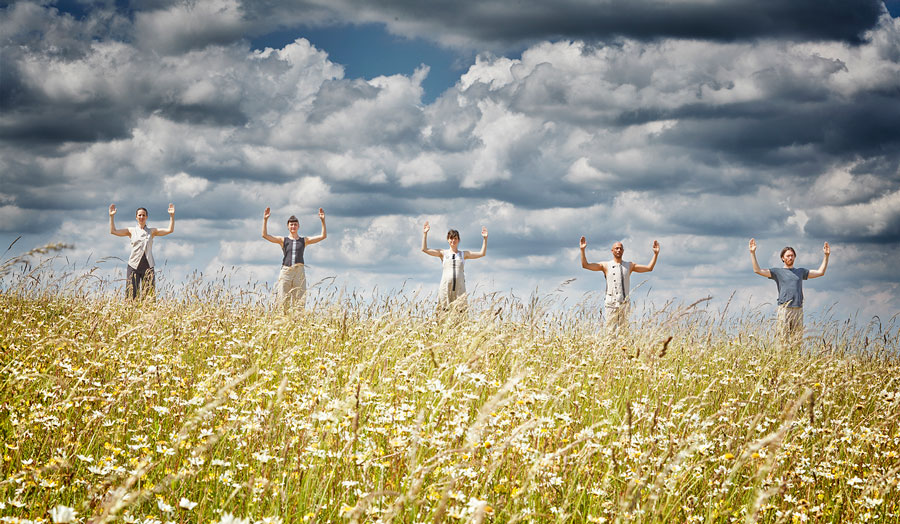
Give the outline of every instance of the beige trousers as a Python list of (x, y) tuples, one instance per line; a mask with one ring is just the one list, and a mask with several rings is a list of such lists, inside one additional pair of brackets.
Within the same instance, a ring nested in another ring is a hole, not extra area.
[(304, 308), (305, 304), (306, 282), (304, 265), (299, 263), (292, 266), (282, 266), (276, 286), (276, 295), (277, 301), (283, 308), (287, 312), (292, 307)]
[(627, 331), (628, 327), (629, 307), (627, 302), (622, 304), (611, 304), (607, 303), (605, 306), (605, 327), (606, 333), (613, 336), (618, 335), (624, 335)]
[(802, 343), (804, 331), (803, 318), (803, 311), (802, 307), (790, 307), (782, 305), (778, 306), (776, 327), (779, 343), (784, 347), (799, 347)]

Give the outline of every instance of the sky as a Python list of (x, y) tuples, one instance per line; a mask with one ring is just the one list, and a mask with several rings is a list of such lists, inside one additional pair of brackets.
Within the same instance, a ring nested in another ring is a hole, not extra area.
[(781, 267), (778, 252), (788, 244), (797, 250), (797, 266), (819, 268), (824, 241), (833, 247), (826, 276), (804, 284), (807, 315), (863, 322), (876, 316), (885, 321), (900, 309), (900, 147), (900, 1), (766, 0), (477, 0), (272, 1), (206, 0), (71, 1), (0, 1), (0, 248), (16, 241), (6, 258), (50, 242), (70, 243), (65, 260), (123, 279), (129, 243), (108, 233), (108, 205), (118, 205), (117, 227), (132, 226), (135, 207), (149, 208), (149, 226), (166, 227), (168, 202), (176, 205), (176, 232), (153, 243), (157, 265), (167, 282), (184, 282), (195, 270), (210, 277), (227, 271), (235, 282), (275, 283), (281, 259), (280, 248), (261, 239), (262, 211), (271, 206), (270, 234), (285, 235), (287, 216), (299, 216), (301, 236), (318, 235), (317, 209), (325, 208), (329, 238), (306, 251), (307, 278), (366, 293), (373, 290), (436, 293), (441, 262), (421, 252), (422, 224), (431, 221), (430, 247), (444, 247), (447, 228), (459, 229), (462, 249), (479, 250), (481, 225), (489, 229), (487, 257), (466, 264), (467, 287), (475, 293), (553, 294), (564, 308), (605, 287), (603, 275), (581, 269), (578, 238), (587, 236), (589, 262), (608, 260), (613, 242), (624, 242), (626, 260), (649, 263), (653, 239), (662, 245), (656, 270), (632, 278), (636, 301), (651, 308), (713, 296), (710, 306), (773, 312), (775, 284), (753, 273), (746, 244), (755, 236), (762, 267)]

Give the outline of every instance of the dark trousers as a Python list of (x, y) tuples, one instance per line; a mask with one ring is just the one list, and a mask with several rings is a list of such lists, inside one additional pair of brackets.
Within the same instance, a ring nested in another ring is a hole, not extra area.
[(137, 270), (127, 265), (126, 284), (126, 298), (131, 299), (141, 298), (154, 295), (155, 291), (155, 286), (154, 269), (141, 263)]

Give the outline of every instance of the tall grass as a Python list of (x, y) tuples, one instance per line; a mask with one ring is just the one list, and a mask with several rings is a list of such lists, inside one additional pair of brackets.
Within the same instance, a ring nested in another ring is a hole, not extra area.
[(226, 285), (195, 282), (177, 298), (134, 303), (52, 279), (25, 271), (0, 294), (0, 452), (0, 522), (50, 521), (58, 506), (75, 509), (78, 522), (900, 522), (900, 462), (898, 336), (893, 323), (858, 330), (843, 322), (813, 326), (803, 348), (781, 349), (775, 344), (766, 314), (753, 309), (734, 315), (676, 303), (634, 315), (631, 332), (614, 339), (606, 336), (594, 301), (556, 309), (550, 296), (520, 300), (495, 294), (473, 301), (467, 314), (438, 313), (429, 299), (394, 294), (377, 299), (331, 290), (288, 317), (266, 306), (263, 293), (232, 292)]

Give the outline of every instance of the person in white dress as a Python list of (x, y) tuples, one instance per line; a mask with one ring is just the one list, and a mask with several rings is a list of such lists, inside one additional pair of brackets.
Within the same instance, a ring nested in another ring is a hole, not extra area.
[(449, 308), (451, 304), (460, 299), (464, 303), (466, 290), (464, 269), (465, 261), (484, 257), (486, 253), (488, 233), (487, 228), (483, 226), (482, 233), (483, 242), (480, 252), (462, 251), (458, 249), (460, 238), (459, 232), (452, 229), (448, 231), (447, 238), (449, 249), (432, 249), (427, 247), (427, 236), (430, 229), (430, 224), (426, 220), (423, 229), (422, 251), (427, 254), (441, 259), (443, 268), (441, 281), (439, 289), (439, 302), (442, 307)]

